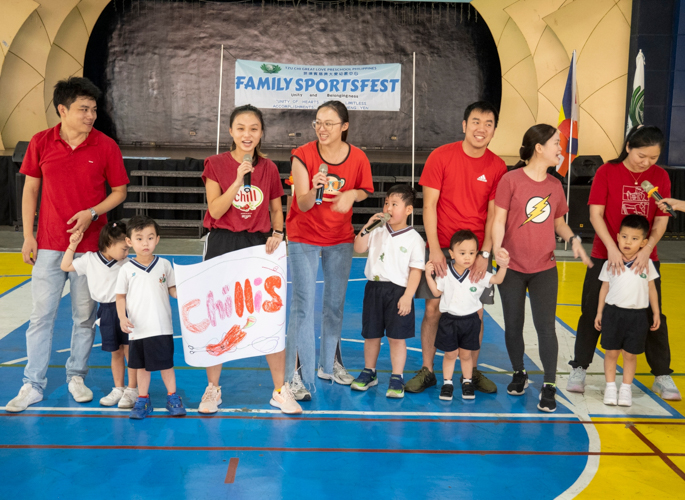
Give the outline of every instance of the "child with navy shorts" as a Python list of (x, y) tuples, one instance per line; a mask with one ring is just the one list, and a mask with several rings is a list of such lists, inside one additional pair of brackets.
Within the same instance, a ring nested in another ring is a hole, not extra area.
[[(425, 242), (414, 228), (407, 225), (407, 217), (412, 213), (415, 197), (414, 189), (407, 185), (394, 185), (387, 191), (383, 213), (374, 215), (355, 238), (354, 250), (359, 253), (368, 252), (365, 274), (368, 280), (365, 288), (362, 317), (362, 336), (364, 340), (365, 367), (361, 373), (351, 384), (351, 390), (364, 391), (377, 384), (376, 365), (383, 336), (387, 335), (392, 366), (392, 373), (386, 394), (388, 398), (404, 398), (404, 385), (403, 374), (406, 358), (406, 339), (414, 337), (415, 317), (413, 298), (425, 267)], [(385, 216), (389, 218), (385, 227), (379, 227), (369, 233), (368, 226)]]
[[(632, 268), (639, 250), (647, 244), (650, 228), (648, 219), (642, 215), (630, 214), (623, 219), (617, 237), (618, 247), (622, 255), (625, 271), (618, 273), (609, 273), (608, 268), (609, 261), (605, 262), (598, 278), (603, 282), (600, 292), (595, 327), (601, 334), (601, 345), (605, 350), (604, 368), (606, 381), (604, 404), (614, 406), (632, 406), (632, 382), (636, 371), (637, 355), (645, 352), (645, 348), (648, 332), (658, 330), (660, 323), (660, 310), (657, 291), (654, 280), (660, 276), (650, 258), (646, 273), (637, 274)], [(623, 381), (618, 392), (615, 381), (618, 355), (623, 354)], [(652, 326), (649, 326), (649, 305), (653, 314)]]
[(74, 260), (74, 254), (83, 237), (83, 233), (79, 231), (71, 235), (70, 242), (61, 262), (61, 270), (65, 272), (75, 272), (79, 275), (85, 275), (92, 300), (99, 303), (96, 322), (99, 326), (102, 339), (101, 350), (111, 353), (111, 368), (115, 387), (108, 395), (100, 399), (100, 405), (110, 407), (116, 405), (120, 408), (132, 409), (138, 396), (135, 370), (129, 368), (128, 373), (129, 384), (125, 388), (125, 359), (129, 360), (129, 336), (122, 332), (117, 315), (115, 287), (120, 269), (129, 259), (127, 258), (129, 247), (126, 241), (126, 227), (124, 223), (116, 221), (107, 223), (100, 232), (98, 244), (99, 252), (87, 252)]
[(438, 397), (442, 400), (452, 401), (454, 388), (452, 380), (456, 359), (460, 359), (462, 374), (462, 399), (475, 399), (475, 388), (472, 380), (473, 370), (472, 352), (480, 349), (479, 337), (481, 322), (478, 311), (483, 307), (480, 298), (486, 288), (502, 283), (509, 263), (509, 253), (503, 248), (495, 255), (498, 267), (496, 275), (487, 272), (480, 281), (472, 283), (467, 278), (478, 253), (479, 243), (475, 234), (469, 230), (459, 230), (451, 238), (449, 252), (452, 260), (447, 264), (448, 272), (444, 278), (433, 278), (434, 266), (430, 261), (426, 265), (426, 280), (433, 295), (440, 298), (439, 309), (441, 313), (434, 347), (444, 352), (443, 365), (444, 384)]
[(166, 408), (172, 416), (182, 416), (186, 414), (181, 398), (177, 395), (173, 359), (174, 352), (172, 318), (169, 296), (176, 298), (176, 291), (174, 271), (171, 263), (167, 260), (154, 255), (154, 250), (160, 239), (158, 224), (148, 216), (136, 215), (127, 222), (127, 242), (137, 255), (121, 267), (116, 284), (116, 301), (117, 311), (122, 330), (129, 335), (129, 367), (137, 370), (139, 395), (129, 417), (133, 419), (143, 419), (153, 411), (149, 395), (151, 372), (159, 370), (168, 393)]

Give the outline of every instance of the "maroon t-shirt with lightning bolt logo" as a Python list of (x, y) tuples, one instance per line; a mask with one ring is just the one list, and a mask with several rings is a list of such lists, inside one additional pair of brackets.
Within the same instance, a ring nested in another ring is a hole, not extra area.
[(509, 268), (522, 273), (537, 273), (555, 267), (554, 251), (556, 247), (554, 220), (565, 215), (569, 211), (561, 182), (549, 174), (542, 182), (533, 181), (522, 168), (509, 172), (503, 176), (498, 186), (495, 198), (495, 205), (508, 211), (505, 233), (502, 245), (510, 254)]

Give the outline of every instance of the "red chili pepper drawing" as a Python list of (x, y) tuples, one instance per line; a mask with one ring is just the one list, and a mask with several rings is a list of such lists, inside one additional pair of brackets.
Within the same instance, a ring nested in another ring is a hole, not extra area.
[(249, 279), (246, 279), (245, 282), (244, 294), (245, 300), (245, 305), (247, 309), (250, 314), (254, 313), (254, 307), (252, 287)]
[(239, 282), (236, 282), (235, 287), (234, 296), (234, 300), (236, 313), (239, 317), (243, 317), (244, 307), (244, 298), (242, 286)]
[(247, 333), (241, 329), (240, 325), (234, 325), (225, 335), (220, 343), (206, 345), (206, 352), (211, 355), (218, 356), (229, 351), (243, 340)]

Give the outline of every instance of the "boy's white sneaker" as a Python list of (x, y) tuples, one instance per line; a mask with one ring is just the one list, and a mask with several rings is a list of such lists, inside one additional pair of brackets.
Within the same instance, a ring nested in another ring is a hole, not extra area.
[(341, 385), (351, 385), (354, 380), (354, 378), (346, 369), (343, 365), (339, 363), (337, 359), (334, 362), (333, 371), (333, 375), (324, 373), (323, 369), (324, 368), (320, 366), (317, 374), (319, 378), (326, 380), (332, 380), (337, 383)]
[(126, 387), (121, 398), (118, 402), (118, 408), (123, 409), (132, 409), (137, 401), (139, 393), (137, 388)]
[(286, 382), (281, 388), (280, 392), (274, 390), (270, 402), (271, 405), (280, 409), (285, 414), (302, 414), (302, 408), (297, 402), (289, 384)]
[(103, 406), (109, 407), (117, 405), (123, 396), (125, 388), (121, 387), (114, 387), (110, 393), (106, 396), (100, 399), (99, 404)]
[(43, 395), (29, 383), (24, 384), (15, 398), (8, 402), (5, 408), (6, 412), (21, 412), (27, 409), (31, 405), (35, 404), (43, 400)]
[(214, 386), (211, 382), (207, 387), (204, 393), (199, 406), (198, 410), (200, 413), (209, 414), (218, 413), (218, 406), (222, 403), (221, 396), (221, 386)]
[(618, 405), (626, 407), (632, 406), (632, 397), (631, 384), (622, 384), (619, 391), (618, 396)]
[(83, 403), (92, 401), (93, 397), (92, 391), (87, 387), (85, 385), (82, 377), (78, 376), (72, 376), (70, 380), (68, 385), (68, 389), (71, 394), (76, 402)]
[(615, 383), (607, 383), (605, 390), (604, 401), (603, 401), (605, 405), (616, 406), (618, 397), (617, 392), (617, 388)]

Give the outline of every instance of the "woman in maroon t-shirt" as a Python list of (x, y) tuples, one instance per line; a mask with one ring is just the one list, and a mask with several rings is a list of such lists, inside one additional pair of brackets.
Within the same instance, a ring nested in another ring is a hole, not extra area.
[[(264, 121), (260, 110), (250, 105), (237, 107), (231, 114), (229, 132), (233, 139), (231, 151), (206, 158), (202, 179), (205, 184), (208, 206), (203, 225), (210, 230), (205, 247), (204, 260), (247, 247), (266, 245), (266, 253), (273, 253), (283, 240), (283, 226), (282, 197), (284, 193), (277, 166), (259, 151), (264, 131)], [(266, 355), (275, 387), (270, 404), (279, 408), (285, 413), (301, 413), (301, 409), (285, 380), (285, 350)], [(199, 413), (216, 413), (221, 402), (221, 389), (219, 382), (222, 368), (220, 364), (207, 368), (208, 385), (199, 406)], [(251, 189), (247, 192), (244, 180), (247, 173), (251, 176)]]
[[(586, 272), (582, 295), (581, 316), (578, 323), (573, 360), (568, 363), (573, 367), (566, 390), (584, 393), (586, 371), (592, 361), (600, 333), (594, 326), (598, 305), (601, 282), (598, 277), (604, 263), (608, 260), (609, 271), (618, 274), (622, 272), (641, 272), (646, 270), (650, 257), (659, 273), (660, 267), (656, 246), (666, 230), (669, 215), (659, 210), (653, 198), (649, 198), (641, 186), (644, 180), (659, 188), (659, 193), (667, 199), (670, 195), (671, 185), (668, 173), (656, 164), (665, 141), (662, 131), (652, 125), (630, 130), (623, 147), (621, 155), (598, 169), (593, 182), (588, 203), (590, 207), (590, 220), (596, 233), (591, 256), (595, 266)], [(665, 400), (680, 400), (681, 396), (671, 377), (670, 354), (666, 318), (662, 313), (660, 329), (648, 333), (645, 349), (646, 359), (656, 379), (651, 389)], [(616, 240), (621, 221), (627, 214), (638, 214), (646, 216), (651, 226), (648, 243), (637, 255), (635, 263), (630, 270), (626, 270)], [(661, 278), (656, 278), (655, 283), (661, 305)], [(652, 325), (651, 308), (646, 310)]]
[(558, 278), (554, 253), (557, 234), (570, 243), (575, 257), (580, 257), (588, 266), (592, 265), (579, 240), (564, 220), (568, 207), (561, 183), (547, 172), (548, 167), (557, 165), (561, 151), (558, 130), (550, 125), (540, 124), (532, 127), (525, 133), (520, 151), (521, 160), (512, 171), (503, 176), (498, 186), (495, 199), (495, 216), (493, 224), (493, 246), (495, 255), (502, 246), (508, 250), (510, 257), (509, 269), (499, 289), (502, 299), (506, 346), (514, 370), (513, 379), (506, 391), (511, 395), (523, 395), (528, 384), (528, 376), (524, 368), (525, 345), (523, 335), (526, 291), (529, 295), (533, 319), (539, 342), (539, 353), (544, 371), (544, 383), (541, 390), (538, 407), (541, 411), (552, 412), (556, 410), (556, 376), (558, 349), (556, 330), (556, 311)]

